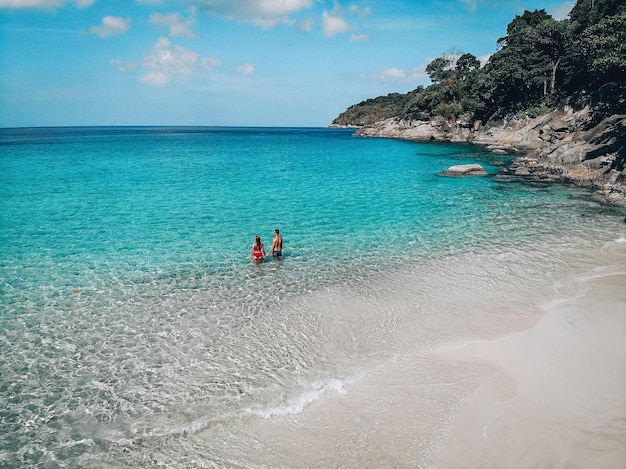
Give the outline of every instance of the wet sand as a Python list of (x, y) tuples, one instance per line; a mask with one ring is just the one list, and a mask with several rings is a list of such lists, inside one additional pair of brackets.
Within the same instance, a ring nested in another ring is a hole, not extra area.
[(531, 329), (511, 334), (496, 340), (469, 344), (440, 354), (441, 358), (455, 364), (464, 363), (469, 367), (485, 366), (491, 369), (490, 374), (476, 376), (474, 392), (460, 406), (453, 420), (450, 432), (435, 456), (433, 465), (438, 468), (502, 468), (506, 467), (525, 468), (553, 467), (582, 468), (624, 468), (626, 463), (626, 274), (599, 277), (589, 280), (579, 297), (548, 307), (546, 315)]

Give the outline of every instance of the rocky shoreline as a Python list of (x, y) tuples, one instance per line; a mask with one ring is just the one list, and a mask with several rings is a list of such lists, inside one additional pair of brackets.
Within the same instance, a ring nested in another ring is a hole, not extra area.
[(513, 177), (535, 182), (547, 182), (571, 184), (589, 189), (594, 200), (607, 204), (626, 207), (626, 115), (612, 115), (598, 122), (589, 108), (576, 111), (567, 106), (545, 115), (534, 118), (489, 121), (485, 126), (479, 121), (472, 124), (461, 122), (451, 123), (425, 114), (418, 119), (392, 118), (359, 128), (354, 135), (368, 137), (382, 137), (421, 141), (467, 142), (484, 146), (496, 154), (510, 154), (519, 155), (510, 167), (501, 169), (503, 177)]

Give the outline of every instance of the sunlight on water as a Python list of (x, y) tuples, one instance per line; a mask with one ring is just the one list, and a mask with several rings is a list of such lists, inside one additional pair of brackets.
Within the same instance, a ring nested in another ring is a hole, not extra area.
[[(430, 145), (354, 138), (346, 131), (315, 129), (126, 129), (3, 130), (0, 136), (1, 255), (0, 418), (0, 464), (9, 467), (36, 465), (189, 467), (195, 464), (220, 467), (298, 466), (286, 448), (275, 460), (265, 459), (273, 435), (262, 428), (275, 419), (296, 418), (321, 401), (352, 397), (350, 388), (420, 353), (457, 340), (494, 336), (536, 320), (539, 305), (567, 292), (577, 277), (625, 263), (623, 211), (598, 207), (571, 191), (498, 182), (490, 155), (468, 145)], [(247, 256), (256, 233), (262, 236), (267, 249), (276, 226), (285, 238), (285, 258), (254, 266)], [(431, 419), (446, 418), (462, 396), (448, 393), (448, 371), (424, 368), (419, 372), (436, 379), (423, 397), (448, 396)], [(486, 165), (492, 176), (466, 179), (440, 177), (439, 173), (454, 163), (477, 161)], [(336, 458), (347, 449), (338, 444)], [(423, 451), (430, 445), (424, 434)]]

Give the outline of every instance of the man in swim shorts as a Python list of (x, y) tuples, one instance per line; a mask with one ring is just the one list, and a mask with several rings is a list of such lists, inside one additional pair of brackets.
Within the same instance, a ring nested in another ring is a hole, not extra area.
[(281, 258), (282, 256), (282, 250), (283, 240), (281, 236), (280, 237), (279, 229), (275, 229), (274, 234), (275, 235), (273, 241), (270, 251), (268, 255), (271, 254), (276, 258)]

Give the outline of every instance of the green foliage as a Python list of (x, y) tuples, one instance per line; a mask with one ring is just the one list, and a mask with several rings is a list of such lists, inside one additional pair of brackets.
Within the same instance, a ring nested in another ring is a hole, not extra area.
[(442, 57), (435, 59), (427, 65), (426, 72), (434, 84), (440, 83), (449, 79), (452, 73), (452, 59), (446, 56), (442, 56)]
[(531, 118), (535, 118), (552, 112), (554, 108), (544, 104), (545, 105), (539, 105), (531, 107), (523, 111), (519, 111), (516, 116), (520, 119), (527, 117)]
[(612, 74), (622, 74), (626, 73), (626, 12), (622, 14), (610, 17), (604, 18), (596, 24), (592, 25), (583, 31), (580, 38), (580, 44), (583, 57), (585, 58), (591, 72), (595, 74), (602, 82), (605, 77), (612, 78)]
[(626, 111), (626, 2), (622, 0), (578, 0), (572, 10), (569, 19), (557, 21), (544, 10), (527, 11), (513, 19), (507, 28), (507, 35), (498, 40), (498, 50), (481, 69), (479, 60), (471, 54), (446, 54), (428, 64), (426, 71), (432, 83), (429, 87), (421, 87), (405, 95), (394, 94), (366, 101), (350, 108), (338, 118), (341, 122), (362, 125), (395, 116), (423, 119), (428, 116), (438, 116), (450, 120), (487, 119), (512, 115), (535, 117), (551, 111), (558, 105), (566, 102), (576, 105), (592, 105), (599, 115)]
[(434, 114), (442, 117), (449, 120), (453, 119), (460, 115), (463, 111), (463, 108), (461, 104), (457, 102), (441, 102), (434, 110)]
[(622, 0), (578, 0), (572, 9), (569, 16), (572, 24), (572, 28), (575, 34), (580, 34), (587, 28), (595, 24), (599, 23), (602, 19), (626, 13), (626, 3)]
[(501, 48), (490, 60), (485, 69), (492, 89), (491, 108), (494, 112), (499, 109), (514, 112), (531, 107), (544, 100), (548, 94), (555, 94), (557, 85), (556, 80), (559, 63), (566, 52), (567, 36), (565, 29), (544, 10), (537, 10), (533, 12), (528, 11), (512, 20), (507, 29), (507, 36), (498, 41)]
[(353, 125), (362, 126), (400, 115), (404, 110), (412, 95), (422, 88), (415, 91), (407, 94), (392, 93), (388, 95), (366, 100), (350, 107), (333, 121), (333, 125)]
[(471, 79), (475, 72), (480, 69), (481, 63), (473, 54), (465, 53), (459, 57), (456, 63), (455, 69), (457, 73), (457, 79), (462, 82), (465, 82)]

